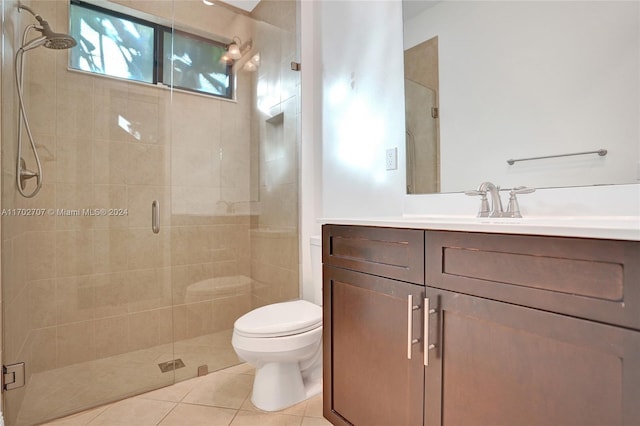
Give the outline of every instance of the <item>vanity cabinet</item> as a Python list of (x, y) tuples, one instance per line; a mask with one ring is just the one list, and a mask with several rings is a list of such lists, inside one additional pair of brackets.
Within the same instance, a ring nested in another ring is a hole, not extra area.
[(640, 248), (639, 242), (553, 237), (433, 231), (426, 231), (426, 294), (436, 311), (428, 335), (430, 343), (435, 345), (425, 377), (425, 416), (427, 425), (635, 425), (640, 424)]
[[(423, 335), (420, 309), (413, 310), (424, 298), (424, 258), (420, 253), (424, 248), (424, 232), (417, 230), (401, 230), (336, 226), (324, 226), (323, 231), (323, 260), (324, 358), (323, 363), (324, 381), (324, 416), (335, 425), (420, 425), (423, 421), (424, 366), (419, 342), (411, 343)], [(408, 360), (408, 350), (412, 352)]]
[[(325, 379), (324, 414), (333, 424), (376, 425), (640, 425), (640, 242), (557, 237), (326, 225), (323, 229), (324, 295), (325, 330), (324, 343)], [(408, 313), (408, 295), (419, 308)], [(416, 262), (416, 250), (424, 261)], [(427, 302), (432, 313), (424, 313)], [(421, 267), (423, 279), (416, 278)], [(415, 243), (419, 235), (424, 244)], [(416, 392), (422, 402), (415, 401)]]

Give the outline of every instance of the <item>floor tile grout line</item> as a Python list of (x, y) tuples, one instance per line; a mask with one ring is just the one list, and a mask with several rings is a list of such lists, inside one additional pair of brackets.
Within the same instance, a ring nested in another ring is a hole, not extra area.
[(160, 425), (169, 415), (172, 412), (181, 404), (179, 403), (174, 403), (174, 406), (159, 420), (156, 424), (156, 426)]
[(235, 411), (234, 415), (231, 420), (228, 424), (227, 426), (231, 426), (234, 422), (240, 411), (240, 409), (239, 409)]

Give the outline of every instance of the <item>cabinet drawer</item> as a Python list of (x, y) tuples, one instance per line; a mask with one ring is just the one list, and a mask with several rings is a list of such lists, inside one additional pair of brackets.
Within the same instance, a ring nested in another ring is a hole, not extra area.
[(555, 237), (428, 231), (426, 256), (427, 284), (431, 286), (552, 311), (589, 319), (640, 329), (640, 242)]
[(417, 284), (424, 285), (424, 230), (398, 229), (356, 226), (331, 225), (323, 225), (323, 263), (329, 265)]

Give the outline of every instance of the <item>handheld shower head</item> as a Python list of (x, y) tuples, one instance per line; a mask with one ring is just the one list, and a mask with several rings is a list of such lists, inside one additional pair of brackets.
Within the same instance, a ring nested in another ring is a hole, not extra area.
[(52, 30), (48, 22), (30, 8), (19, 3), (18, 8), (20, 10), (25, 10), (32, 14), (38, 22), (40, 26), (34, 28), (43, 34), (44, 40), (40, 38), (33, 40), (21, 48), (25, 51), (43, 45), (47, 48), (54, 49), (68, 49), (73, 47), (78, 43), (71, 35), (62, 33), (57, 33)]
[(70, 35), (62, 33), (57, 33), (52, 30), (47, 21), (38, 16), (37, 18), (42, 28), (37, 30), (41, 32), (46, 39), (44, 43), (44, 47), (52, 49), (68, 49), (74, 47), (77, 43), (75, 39)]

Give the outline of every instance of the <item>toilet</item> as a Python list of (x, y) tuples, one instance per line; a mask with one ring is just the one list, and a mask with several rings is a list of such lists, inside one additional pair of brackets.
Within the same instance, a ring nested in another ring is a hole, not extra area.
[(322, 280), (321, 242), (320, 237), (312, 237), (310, 242), (313, 277), (313, 303), (306, 300), (298, 300), (272, 304), (251, 311), (236, 320), (232, 337), (232, 345), (239, 358), (256, 368), (251, 401), (258, 408), (265, 411), (276, 411), (286, 408), (320, 393), (322, 389), (322, 310), (321, 306)]

